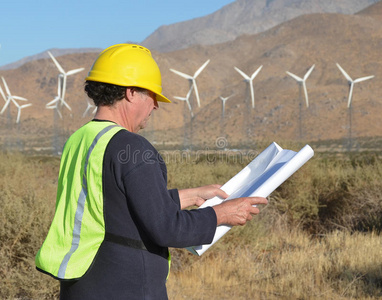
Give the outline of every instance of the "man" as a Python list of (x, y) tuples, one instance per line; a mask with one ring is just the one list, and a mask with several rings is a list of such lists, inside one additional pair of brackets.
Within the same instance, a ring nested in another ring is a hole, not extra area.
[(145, 126), (153, 110), (159, 109), (158, 102), (170, 102), (162, 93), (160, 71), (149, 50), (138, 45), (120, 44), (105, 49), (95, 61), (86, 80), (85, 90), (97, 107), (95, 118), (75, 132), (65, 144), (61, 161), (57, 195), (56, 212), (46, 239), (36, 256), (37, 269), (61, 280), (60, 299), (167, 299), (166, 280), (169, 270), (170, 255), (167, 247), (183, 247), (211, 243), (218, 224), (243, 225), (260, 211), (252, 205), (268, 203), (264, 198), (241, 198), (227, 201), (220, 205), (196, 210), (181, 210), (192, 205), (200, 206), (207, 199), (217, 196), (225, 199), (228, 195), (215, 185), (182, 190), (167, 190), (167, 168), (156, 149), (145, 139), (136, 133)]

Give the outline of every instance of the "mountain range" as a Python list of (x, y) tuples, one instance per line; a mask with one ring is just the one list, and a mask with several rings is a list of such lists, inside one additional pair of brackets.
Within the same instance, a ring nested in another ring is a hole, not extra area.
[(250, 35), (265, 31), (277, 25), (302, 15), (314, 13), (330, 13), (353, 14), (379, 1), (379, 0), (297, 0), (236, 0), (210, 15), (174, 24), (161, 26), (141, 43), (150, 49), (154, 49), (161, 52), (168, 52), (187, 48), (193, 45), (209, 45), (231, 41), (244, 34)]
[[(379, 96), (382, 90), (379, 80), (382, 75), (380, 52), (382, 44), (382, 2), (378, 2), (354, 14), (325, 13), (305, 14), (284, 22), (260, 33), (241, 35), (234, 40), (212, 45), (194, 45), (187, 48), (169, 52), (151, 51), (162, 72), (163, 82), (163, 93), (172, 100), (173, 104), (161, 104), (160, 109), (152, 115), (148, 126), (142, 133), (155, 143), (165, 146), (183, 145), (185, 137), (199, 147), (213, 147), (217, 141), (224, 141), (230, 146), (241, 146), (263, 140), (277, 141), (292, 140), (312, 141), (327, 145), (329, 140), (346, 140), (351, 128), (353, 138), (380, 137), (382, 104)], [(28, 145), (49, 145), (51, 137), (57, 125), (64, 134), (69, 134), (92, 117), (81, 118), (87, 106), (83, 86), (86, 71), (69, 77), (66, 98), (72, 108), (71, 112), (63, 108), (64, 118), (53, 123), (53, 112), (43, 107), (56, 96), (58, 70), (48, 57), (26, 63), (16, 69), (0, 71), (14, 94), (27, 98), (34, 105), (23, 110), (19, 126), (9, 127), (9, 120), (4, 113), (1, 117), (0, 144), (6, 142), (10, 130)], [(188, 81), (170, 71), (171, 68), (191, 75), (210, 58), (209, 63), (198, 77), (197, 82), (201, 100), (201, 108), (194, 107), (195, 117), (191, 119), (188, 109), (183, 102), (175, 100), (174, 96), (186, 96), (189, 86)], [(88, 70), (98, 54), (89, 52), (69, 54), (56, 58), (66, 71), (82, 67)], [(375, 74), (373, 79), (355, 84), (350, 128), (349, 122), (350, 111), (347, 107), (349, 84), (335, 64), (340, 64), (353, 79)], [(248, 87), (234, 67), (238, 68), (250, 76), (259, 66), (263, 67), (253, 82), (255, 94), (255, 110), (250, 107)], [(299, 96), (299, 85), (286, 71), (301, 77), (314, 65), (315, 66), (306, 83), (309, 96), (309, 109), (304, 105), (304, 99)], [(234, 95), (227, 101), (225, 119), (222, 119), (222, 103), (220, 96), (225, 97)], [(16, 112), (12, 106), (13, 121)], [(278, 0), (267, 2), (274, 5)]]

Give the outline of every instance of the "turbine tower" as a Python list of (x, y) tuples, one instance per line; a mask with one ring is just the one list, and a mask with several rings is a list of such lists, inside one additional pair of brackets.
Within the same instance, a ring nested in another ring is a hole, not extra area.
[(190, 105), (190, 100), (191, 94), (193, 90), (194, 86), (192, 84), (186, 96), (187, 97), (182, 97), (174, 96), (174, 98), (181, 101), (185, 101), (187, 105), (190, 112), (190, 117), (189, 136), (189, 141), (187, 141), (187, 135), (188, 137), (187, 130), (186, 121), (187, 117), (186, 116), (186, 111), (184, 114), (184, 148), (186, 149), (189, 144), (190, 149), (191, 147), (192, 149), (192, 142), (193, 126), (193, 122), (194, 116), (191, 104)]
[(337, 62), (336, 64), (337, 66), (346, 79), (347, 79), (349, 87), (348, 104), (347, 103), (348, 111), (349, 126), (348, 141), (348, 150), (349, 152), (352, 146), (352, 100), (354, 85), (356, 83), (371, 79), (375, 76), (374, 75), (363, 77), (353, 80)]
[(252, 75), (251, 77), (250, 77), (238, 68), (236, 67), (234, 67), (235, 70), (244, 77), (244, 81), (249, 85), (250, 89), (252, 104), (252, 108), (255, 108), (255, 98), (254, 94), (253, 81), (262, 68), (263, 66), (261, 65)]
[(51, 53), (50, 51), (47, 51), (49, 55), (58, 69), (62, 77), (61, 98), (61, 106), (64, 105), (70, 110), (71, 110), (69, 106), (65, 101), (66, 87), (67, 81), (67, 77), (74, 74), (78, 73), (84, 70), (84, 68), (80, 68), (71, 70), (67, 72), (66, 72)]
[(197, 86), (196, 83), (196, 79), (203, 70), (207, 65), (210, 61), (210, 59), (208, 59), (194, 74), (193, 76), (183, 73), (173, 69), (171, 69), (169, 70), (180, 76), (186, 79), (190, 82), (190, 90), (192, 85), (193, 89), (194, 88), (197, 101), (198, 107), (200, 107), (200, 99)]
[(303, 78), (300, 77), (288, 71), (286, 73), (294, 79), (296, 80), (299, 86), (299, 134), (300, 140), (302, 137), (302, 93), (301, 89), (303, 88), (305, 96), (306, 107), (308, 108), (309, 107), (309, 103), (307, 90), (306, 85), (306, 81), (315, 67), (314, 63), (306, 73)]

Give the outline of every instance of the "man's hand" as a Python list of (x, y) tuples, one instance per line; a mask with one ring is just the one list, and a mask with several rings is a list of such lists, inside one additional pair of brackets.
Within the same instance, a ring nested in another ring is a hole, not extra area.
[(245, 197), (241, 198), (238, 198), (226, 201), (220, 204), (212, 207), (215, 211), (217, 218), (217, 225), (224, 224), (234, 226), (240, 225), (244, 225), (248, 221), (252, 219), (253, 215), (256, 215), (260, 212), (258, 208), (253, 205), (262, 204), (267, 204), (268, 202), (266, 198), (260, 197)]
[(199, 207), (207, 200), (217, 196), (225, 200), (228, 196), (224, 191), (220, 189), (221, 185), (215, 184), (211, 185), (203, 186), (202, 187), (194, 188), (179, 190), (179, 194), (181, 205), (181, 209), (187, 208), (187, 207), (195, 205)]

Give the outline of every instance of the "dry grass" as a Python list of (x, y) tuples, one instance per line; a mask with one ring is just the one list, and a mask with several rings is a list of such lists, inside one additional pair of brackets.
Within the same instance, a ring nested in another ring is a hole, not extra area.
[(57, 295), (58, 286), (56, 281), (36, 271), (34, 261), (34, 256), (44, 239), (54, 212), (56, 181), (58, 169), (58, 160), (54, 158), (30, 158), (17, 154), (0, 154), (0, 259), (0, 299), (48, 299)]
[(338, 232), (330, 234), (320, 239), (311, 240), (308, 234), (298, 230), (289, 231), (285, 229), (281, 232), (273, 232), (258, 239), (249, 246), (244, 245), (224, 251), (211, 249), (195, 262), (179, 271), (171, 274), (168, 284), (169, 295), (170, 299), (351, 299), (376, 299), (382, 296), (382, 270), (380, 266), (381, 249), (382, 243), (380, 237), (372, 234), (353, 234)]
[[(379, 235), (382, 203), (380, 193), (382, 189), (381, 160), (372, 155), (363, 156), (339, 158), (323, 156), (317, 156), (299, 171), (269, 198), (270, 203), (255, 220), (243, 227), (234, 228), (216, 244), (199, 258), (184, 250), (172, 249), (173, 267), (168, 283), (169, 299), (382, 299), (382, 270), (381, 265), (382, 241)], [(34, 257), (48, 230), (54, 211), (59, 159), (50, 157), (30, 157), (17, 154), (0, 154), (0, 299), (58, 299), (58, 284), (54, 279), (35, 271)], [(196, 159), (182, 161), (168, 160), (169, 186), (181, 188), (219, 182), (224, 183), (250, 161), (238, 161), (234, 158), (214, 160), (201, 156)]]

